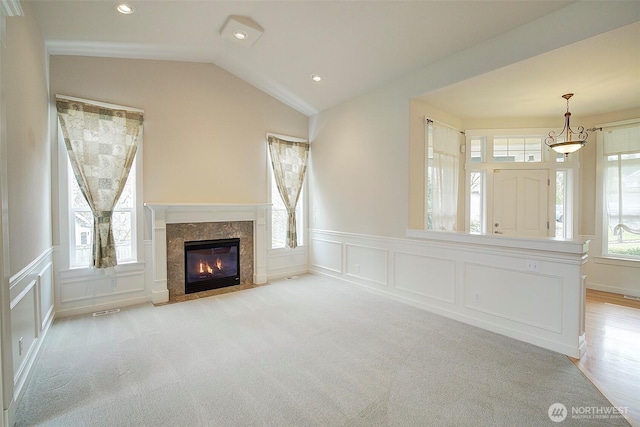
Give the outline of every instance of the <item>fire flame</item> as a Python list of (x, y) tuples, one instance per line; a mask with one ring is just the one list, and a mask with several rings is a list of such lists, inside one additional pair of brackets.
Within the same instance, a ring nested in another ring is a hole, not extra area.
[(206, 273), (204, 272), (211, 274), (213, 273), (213, 269), (209, 266), (208, 262), (203, 262), (202, 259), (199, 263), (199, 273)]
[(206, 261), (200, 260), (199, 263), (199, 273), (202, 274), (213, 274), (214, 270), (214, 268), (215, 267), (218, 271), (222, 271), (223, 268), (223, 264), (220, 258), (216, 258), (215, 266), (213, 267)]

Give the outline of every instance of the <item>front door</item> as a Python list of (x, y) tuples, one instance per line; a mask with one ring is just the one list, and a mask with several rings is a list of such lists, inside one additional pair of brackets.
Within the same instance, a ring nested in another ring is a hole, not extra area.
[(544, 169), (511, 170), (503, 169), (495, 169), (493, 176), (493, 214), (492, 233), (499, 234), (526, 237), (546, 237), (548, 233), (548, 170)]

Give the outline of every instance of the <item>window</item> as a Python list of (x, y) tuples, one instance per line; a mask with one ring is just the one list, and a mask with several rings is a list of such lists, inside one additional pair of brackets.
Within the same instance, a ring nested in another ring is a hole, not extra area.
[(460, 141), (461, 135), (460, 131), (446, 125), (435, 122), (429, 119), (425, 119), (425, 144), (426, 148), (425, 193), (425, 226), (426, 230), (450, 231), (457, 231), (457, 210), (458, 194)]
[(469, 232), (473, 234), (483, 234), (485, 230), (485, 173), (482, 171), (475, 171), (470, 173), (470, 181), (469, 216)]
[[(70, 234), (69, 244), (70, 268), (76, 268), (87, 267), (92, 263), (92, 254), (93, 216), (89, 206), (80, 189), (73, 173), (68, 173), (69, 204)], [(136, 255), (136, 164), (135, 160), (128, 176), (127, 182), (113, 213), (112, 220), (113, 235), (115, 241), (117, 258), (119, 263), (136, 261)], [(67, 158), (67, 168), (71, 172), (71, 166)]]
[(542, 137), (538, 136), (511, 136), (501, 137), (495, 136), (493, 143), (493, 152), (494, 162), (542, 162)]
[[(271, 201), (272, 205), (271, 218), (271, 245), (272, 249), (286, 248), (286, 233), (288, 218), (287, 211), (281, 196), (278, 191), (273, 171), (271, 167)], [(304, 200), (305, 194), (303, 185), (296, 209), (297, 223), (296, 222), (298, 241), (298, 246), (304, 246), (304, 234), (303, 230), (304, 220)]]
[(603, 145), (601, 160), (602, 164), (603, 216), (603, 255), (619, 258), (640, 259), (640, 123), (604, 128), (603, 133)]
[(555, 211), (555, 237), (560, 238), (569, 238), (572, 234), (572, 223), (567, 219), (572, 217), (572, 205), (570, 202), (572, 199), (572, 175), (573, 177), (572, 170), (560, 169), (556, 171)]
[(484, 156), (484, 151), (486, 143), (486, 137), (472, 137), (469, 142), (470, 148), (470, 161), (474, 163), (480, 163), (485, 161)]
[[(58, 139), (59, 193), (60, 245), (68, 250), (61, 253), (61, 264), (63, 268), (80, 269), (94, 266), (97, 271), (125, 263), (135, 263), (142, 252), (140, 249), (143, 241), (142, 228), (142, 136), (143, 110), (56, 95), (56, 106), (58, 113)], [(103, 218), (95, 227), (92, 207), (99, 213), (112, 210), (110, 218)], [(82, 182), (87, 188), (87, 200), (81, 190), (74, 169), (83, 173)], [(128, 168), (126, 183), (120, 179)], [(100, 236), (95, 236), (96, 228), (100, 228)], [(94, 162), (97, 156), (99, 163)]]
[[(268, 134), (267, 140), (270, 176), (269, 182), (270, 186), (271, 205), (270, 219), (271, 249), (295, 248), (304, 245), (305, 215), (306, 202), (305, 197), (305, 179), (309, 150), (308, 141), (300, 138)], [(295, 207), (295, 233), (289, 233), (289, 221), (287, 209), (287, 202), (291, 208), (297, 194), (297, 201)], [(279, 191), (274, 166), (278, 171), (278, 175), (285, 190), (286, 203)]]

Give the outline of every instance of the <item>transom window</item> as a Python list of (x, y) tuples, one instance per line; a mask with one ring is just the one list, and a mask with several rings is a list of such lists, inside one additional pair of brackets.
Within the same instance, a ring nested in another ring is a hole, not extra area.
[(493, 140), (493, 156), (494, 162), (542, 162), (542, 136), (496, 136)]
[(484, 153), (486, 142), (486, 138), (482, 137), (472, 137), (469, 142), (470, 150), (470, 161), (474, 163), (479, 163), (485, 161)]

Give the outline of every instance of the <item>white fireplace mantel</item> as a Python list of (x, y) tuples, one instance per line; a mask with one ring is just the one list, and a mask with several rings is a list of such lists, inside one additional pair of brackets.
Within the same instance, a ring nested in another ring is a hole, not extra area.
[(254, 272), (253, 283), (258, 284), (267, 283), (267, 254), (266, 223), (267, 209), (272, 205), (268, 204), (239, 204), (171, 203), (144, 203), (152, 215), (152, 254), (153, 270), (152, 303), (168, 302), (169, 298), (169, 292), (167, 286), (167, 249), (166, 224), (209, 222), (245, 221), (253, 221), (254, 245)]

